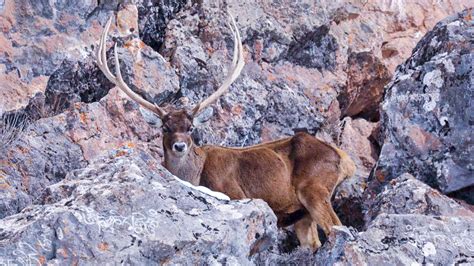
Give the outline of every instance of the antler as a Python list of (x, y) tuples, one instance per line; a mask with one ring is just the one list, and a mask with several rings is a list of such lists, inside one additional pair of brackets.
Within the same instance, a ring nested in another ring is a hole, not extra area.
[(157, 114), (160, 118), (166, 115), (166, 112), (161, 108), (155, 104), (148, 101), (144, 99), (139, 95), (130, 89), (123, 79), (121, 73), (120, 69), (120, 65), (117, 50), (117, 45), (115, 42), (114, 48), (115, 64), (115, 68), (116, 76), (113, 75), (108, 67), (107, 63), (106, 48), (106, 41), (108, 33), (112, 20), (112, 15), (107, 22), (100, 39), (99, 46), (96, 56), (96, 63), (107, 78), (132, 99), (147, 109)]
[(195, 115), (201, 111), (207, 106), (212, 103), (225, 93), (230, 86), (237, 78), (240, 74), (245, 64), (243, 54), (243, 49), (239, 32), (236, 25), (235, 21), (232, 15), (229, 13), (231, 20), (232, 24), (229, 26), (231, 30), (234, 37), (234, 47), (232, 65), (232, 70), (226, 78), (221, 86), (211, 95), (206, 99), (200, 103), (193, 109), (192, 114)]

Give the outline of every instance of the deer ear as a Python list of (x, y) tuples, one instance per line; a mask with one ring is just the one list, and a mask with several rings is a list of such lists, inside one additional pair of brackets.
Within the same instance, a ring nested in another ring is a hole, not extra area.
[(139, 108), (140, 112), (147, 123), (154, 127), (161, 127), (163, 123), (161, 119), (155, 114), (154, 113), (143, 108)]
[(198, 116), (193, 117), (193, 124), (194, 126), (198, 126), (208, 121), (213, 116), (214, 112), (213, 108), (206, 108), (197, 115)]

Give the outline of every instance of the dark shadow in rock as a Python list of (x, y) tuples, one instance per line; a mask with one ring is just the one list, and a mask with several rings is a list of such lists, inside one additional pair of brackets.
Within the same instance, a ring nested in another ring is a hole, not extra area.
[(469, 204), (470, 204), (469, 208), (474, 211), (474, 186), (470, 186), (454, 192), (448, 194), (447, 196), (461, 200)]
[(103, 98), (114, 85), (110, 82), (92, 60), (82, 62), (78, 61), (72, 61), (66, 60), (61, 65), (51, 76), (48, 81), (45, 93), (38, 93), (30, 99), (28, 105), (24, 108), (10, 112), (9, 115), (20, 114), (27, 117), (31, 121), (35, 121), (42, 118), (54, 116), (62, 112), (71, 107), (74, 103), (79, 102), (89, 103), (96, 102)]
[(303, 35), (302, 39), (295, 40), (290, 44), (285, 59), (296, 64), (312, 68), (316, 68), (319, 70), (333, 70), (336, 66), (336, 52), (338, 49), (338, 45), (335, 37), (329, 34), (329, 26), (323, 25)]
[(152, 0), (146, 0), (139, 3), (137, 3), (139, 19), (139, 27), (140, 39), (146, 44), (158, 52), (165, 39), (165, 32), (168, 22), (175, 17), (176, 14), (187, 4), (188, 0), (166, 0), (162, 1)]
[(106, 78), (93, 61), (80, 62), (64, 61), (61, 66), (49, 79), (45, 93), (45, 105), (49, 110), (49, 115), (54, 115), (62, 112), (76, 102), (82, 102), (87, 103), (96, 102), (103, 98), (114, 85), (109, 81)]
[(379, 106), (383, 96), (384, 90), (384, 86), (391, 80), (391, 75), (385, 65), (371, 52), (363, 52), (357, 53), (351, 52), (348, 57), (346, 70), (348, 77), (346, 85), (337, 98), (341, 106), (341, 116), (349, 116), (353, 118), (360, 117), (373, 122), (380, 120), (379, 110)]
[(352, 227), (358, 230), (362, 230), (365, 224), (363, 211), (364, 205), (363, 198), (352, 198), (343, 200), (340, 205), (334, 206), (334, 210), (338, 216), (341, 222), (345, 226)]

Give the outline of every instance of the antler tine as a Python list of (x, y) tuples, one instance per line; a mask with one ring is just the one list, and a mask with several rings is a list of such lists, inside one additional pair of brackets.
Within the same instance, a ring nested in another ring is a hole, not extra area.
[(207, 106), (212, 103), (225, 93), (230, 86), (237, 78), (240, 74), (245, 64), (243, 54), (243, 49), (241, 40), (240, 35), (235, 22), (233, 16), (229, 13), (231, 20), (231, 30), (234, 37), (234, 48), (232, 64), (232, 70), (226, 78), (221, 86), (212, 94), (206, 99), (200, 103), (196, 105), (196, 106), (193, 110), (192, 114), (195, 115), (201, 111)]
[(102, 34), (99, 42), (99, 46), (96, 57), (96, 63), (107, 78), (107, 79), (113, 83), (133, 100), (135, 101), (145, 108), (155, 113), (160, 117), (167, 115), (165, 111), (157, 105), (146, 100), (129, 88), (127, 84), (124, 81), (121, 74), (119, 61), (117, 49), (117, 44), (114, 45), (115, 67), (116, 77), (112, 74), (107, 64), (106, 47), (106, 41), (109, 29), (112, 21), (112, 17), (110, 17), (106, 25)]
[(96, 57), (96, 61), (99, 67), (104, 74), (108, 79), (110, 81), (115, 84), (115, 77), (110, 71), (107, 64), (106, 51), (106, 44), (107, 32), (109, 31), (112, 20), (112, 17), (110, 17), (107, 22), (102, 34), (101, 35), (98, 48)]

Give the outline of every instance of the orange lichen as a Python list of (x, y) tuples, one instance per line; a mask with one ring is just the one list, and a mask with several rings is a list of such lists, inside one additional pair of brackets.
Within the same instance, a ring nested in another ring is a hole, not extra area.
[(27, 148), (23, 147), (20, 146), (19, 149), (21, 153), (26, 154), (29, 150)]
[(464, 19), (470, 22), (472, 20), (472, 16), (471, 12), (467, 12), (466, 17), (465, 15)]
[(109, 244), (105, 242), (101, 242), (98, 246), (99, 250), (104, 251), (108, 251), (109, 247)]
[(278, 78), (276, 76), (271, 73), (270, 72), (267, 76), (268, 80), (270, 81), (274, 81)]
[(117, 157), (115, 158), (121, 157), (127, 154), (127, 152), (122, 150), (121, 150), (119, 151), (118, 151), (115, 157)]
[(5, 180), (6, 178), (6, 176), (2, 174), (1, 173), (0, 171), (0, 189), (2, 189), (2, 190), (10, 188), (12, 186)]
[(82, 123), (86, 123), (87, 119), (87, 114), (85, 113), (80, 113), (80, 120)]
[(240, 115), (241, 114), (243, 109), (242, 108), (240, 105), (237, 105), (232, 107), (232, 111), (230, 111), (234, 114)]
[(375, 175), (378, 181), (383, 182), (385, 181), (385, 175), (381, 172), (383, 171), (377, 171), (376, 170)]
[(66, 250), (62, 248), (61, 248), (57, 250), (57, 253), (60, 254), (65, 258), (69, 257), (68, 256), (68, 254)]

